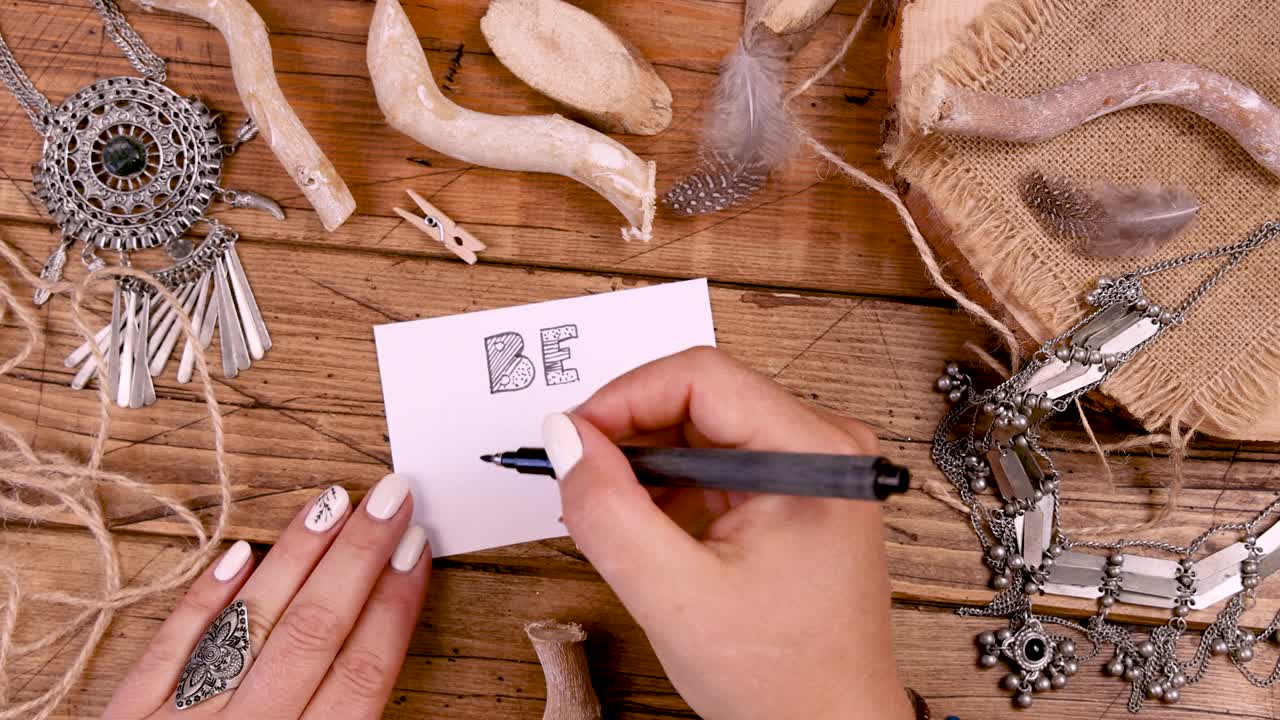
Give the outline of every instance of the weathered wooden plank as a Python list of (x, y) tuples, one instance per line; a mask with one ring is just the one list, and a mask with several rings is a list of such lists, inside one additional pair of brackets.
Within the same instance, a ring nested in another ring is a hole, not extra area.
[[(374, 324), (500, 307), (625, 288), (650, 281), (626, 276), (587, 275), (490, 265), (468, 267), (459, 263), (381, 253), (315, 248), (303, 253), (292, 245), (244, 241), (239, 250), (276, 344), (274, 351), (219, 395), (220, 399), (286, 408), (381, 414), (381, 396), (371, 329)], [(720, 344), (782, 382), (818, 392), (821, 400), (846, 404), (841, 409), (872, 417), (902, 404), (903, 393), (934, 410), (940, 407), (930, 388), (936, 373), (970, 335), (970, 326), (947, 309), (829, 296), (800, 296), (737, 288), (716, 288), (713, 303)], [(64, 301), (48, 306), (49, 358), (44, 367), (52, 379), (69, 380), (73, 373), (59, 362), (79, 344)], [(34, 259), (50, 240), (45, 228), (23, 224), (6, 227), (4, 236)], [(902, 410), (885, 420), (888, 432), (917, 436), (929, 429), (924, 417)], [(190, 389), (174, 384), (172, 367), (158, 382), (158, 394), (190, 398)], [(811, 350), (820, 351), (827, 360), (816, 367), (800, 361)], [(875, 379), (857, 393), (848, 390), (851, 379)], [(882, 386), (880, 378), (895, 378)]]
[[(664, 277), (710, 276), (720, 344), (808, 401), (873, 422), (888, 452), (914, 468), (920, 481), (936, 480), (925, 445), (944, 407), (929, 388), (944, 360), (967, 357), (961, 345), (981, 333), (960, 315), (939, 307), (891, 211), (876, 198), (820, 176), (812, 159), (799, 158), (742, 214), (663, 222), (652, 245), (627, 245), (616, 239), (614, 210), (570, 181), (464, 167), (385, 129), (369, 91), (363, 45), (369, 2), (255, 0), (270, 27), (284, 91), (355, 190), (361, 211), (338, 233), (326, 235), (264, 145), (249, 145), (229, 166), (227, 185), (272, 193), (293, 211), (282, 224), (242, 212), (217, 212), (245, 234), (242, 252), (278, 344), (266, 360), (233, 382), (218, 381), (236, 499), (231, 534), (266, 543), (319, 488), (336, 481), (360, 492), (390, 466), (370, 325), (620, 289)], [(620, 718), (690, 717), (639, 632), (568, 539), (557, 539), (439, 560), (435, 588), (387, 717), (532, 718), (541, 712), (541, 674), (518, 626), (531, 616), (558, 615), (590, 626), (597, 685), (607, 706)], [(740, 4), (703, 0), (614, 3), (578, 3), (610, 21), (649, 55), (677, 96), (676, 125), (658, 139), (621, 138), (662, 167), (662, 184), (674, 178), (696, 142), (698, 103), (712, 85), (719, 57), (732, 45)], [(159, 385), (161, 404), (143, 411), (114, 412), (107, 467), (127, 473), (209, 515), (216, 504), (208, 421), (191, 388), (174, 384), (171, 367)], [(920, 491), (884, 508), (894, 592), (899, 600), (949, 604), (984, 602), (991, 593), (962, 517)], [(970, 717), (1008, 714), (995, 672), (974, 675), (971, 636), (991, 621), (963, 620), (940, 611), (898, 608), (894, 621), (904, 678), (935, 702), (935, 711)], [(97, 422), (96, 398), (68, 390), (60, 357), (77, 344), (62, 301), (43, 311), (51, 342), (0, 384), (0, 417), (41, 448), (83, 457)], [(13, 0), (0, 24), (40, 86), (57, 99), (98, 77), (129, 71), (81, 0)], [(554, 107), (517, 81), (491, 57), (478, 30), (481, 1), (408, 2), (407, 6), (445, 91), (471, 108), (500, 113), (550, 112)], [(1152, 536), (1185, 542), (1211, 523), (1245, 519), (1276, 492), (1276, 445), (1200, 443), (1187, 464), (1181, 509)], [(874, 169), (883, 99), (884, 31), (875, 23), (844, 64), (795, 109), (806, 128), (860, 164)], [(1140, 454), (1119, 462), (1111, 489), (1088, 454), (1062, 453), (1058, 462), (1067, 479), (1066, 522), (1072, 527), (1142, 521), (1162, 499), (1168, 461)], [(212, 29), (180, 16), (140, 13), (124, 5), (145, 36), (171, 60), (175, 88), (204, 95), (236, 124), (242, 118), (221, 40)], [(0, 219), (15, 222), (3, 230), (38, 266), (54, 238), (26, 179), (40, 143), (13, 102), (1, 100)], [(0, 558), (17, 560), (37, 587), (90, 591), (98, 580), (92, 547), (80, 531), (9, 529), (0, 536)], [(125, 668), (178, 597), (175, 591), (127, 609), (62, 717), (98, 715)], [(165, 537), (184, 531), (153, 502), (108, 489), (102, 493), (121, 538), (126, 576), (154, 577), (187, 541)], [(415, 187), (483, 237), (491, 249), (480, 268), (464, 268), (390, 215), (406, 187)], [(1222, 667), (1186, 698), (1177, 716), (1273, 717), (1273, 700)], [(1036, 701), (1066, 718), (1123, 716), (1124, 689), (1089, 669), (1066, 692)], [(828, 56), (862, 4), (843, 0), (790, 74), (796, 81)], [(28, 658), (13, 685), (24, 699), (46, 686), (59, 658)], [(33, 608), (22, 632), (47, 632), (61, 610)], [(1254, 623), (1280, 608), (1280, 589), (1265, 583)], [(1040, 608), (1083, 614), (1089, 603), (1046, 598)], [(23, 341), (18, 329), (0, 324), (0, 357)], [(811, 291), (929, 299), (914, 305)], [(1122, 609), (1117, 618), (1159, 620), (1158, 614)], [(585, 274), (511, 265), (591, 271)]]
[[(545, 694), (541, 670), (521, 628), (524, 621), (546, 617), (580, 618), (596, 636), (590, 646), (600, 695), (611, 707), (626, 708), (619, 718), (688, 717), (688, 710), (675, 694), (642, 635), (609, 590), (584, 562), (574, 561), (580, 568), (572, 579), (558, 574), (508, 576), (480, 568), (442, 565), (434, 575), (430, 602), (420, 622), (387, 717), (514, 718), (539, 714)], [(161, 594), (121, 611), (97, 659), (60, 717), (99, 716), (110, 694), (181, 594), (176, 591)], [(80, 586), (87, 590), (99, 577), (92, 542), (85, 533), (22, 529), (0, 538), (0, 552), (19, 561), (27, 592)], [(124, 536), (122, 573), (137, 585), (156, 578), (177, 560), (184, 548), (170, 540)], [(25, 700), (45, 689), (68, 658), (65, 649), (21, 660), (15, 675), (16, 701)], [(37, 636), (29, 630), (52, 625), (71, 616), (63, 607), (29, 605), (19, 639), (26, 642)]]
[[(475, 232), (490, 246), (483, 260), (603, 270), (618, 268), (671, 277), (710, 276), (724, 281), (888, 295), (936, 297), (888, 204), (820, 169), (810, 154), (804, 152), (747, 207), (702, 219), (661, 219), (652, 244), (626, 244), (616, 232), (621, 220), (611, 206), (580, 185), (562, 178), (471, 168), (425, 148), (385, 126), (370, 89), (364, 59), (364, 33), (373, 5), (325, 0), (308, 4), (308, 13), (289, 12), (285, 0), (256, 3), (271, 27), (282, 86), (298, 113), (352, 188), (360, 213), (338, 232), (326, 235), (294, 185), (262, 143), (249, 144), (227, 167), (226, 187), (250, 188), (278, 198), (292, 212), (284, 224), (248, 211), (217, 212), (247, 236), (308, 245), (360, 246), (438, 256), (448, 252), (404, 225), (391, 211), (411, 186)], [(676, 97), (677, 115), (672, 129), (656, 138), (620, 138), (642, 155), (659, 161), (661, 188), (678, 176), (696, 146), (699, 104), (712, 86), (720, 56), (733, 46), (739, 4), (666, 0), (660, 3), (587, 3), (632, 38), (654, 61)], [(410, 3), (408, 10), (425, 43), (438, 78), (457, 101), (478, 110), (508, 114), (554, 111), (554, 106), (515, 79), (487, 50), (477, 24), (485, 3), (452, 0), (427, 6)], [(57, 100), (104, 75), (130, 73), (129, 66), (102, 37), (88, 4), (17, 1), (2, 28), (40, 88)], [(845, 64), (795, 107), (799, 121), (817, 136), (875, 172), (884, 96), (882, 65), (884, 34), (874, 22)], [(237, 124), (244, 116), (230, 79), (224, 42), (211, 28), (174, 15), (131, 12), (142, 32), (172, 63), (172, 84), (181, 91), (198, 93)], [(15, 102), (0, 99), (0, 124), (10, 140), (0, 150), (0, 219), (43, 220), (28, 180), (41, 143)], [(795, 62), (792, 77), (798, 81), (830, 55), (853, 20), (839, 15), (823, 22), (818, 37)], [(860, 10), (860, 4), (841, 3), (844, 12)]]
[[(655, 66), (703, 74), (714, 74), (723, 55), (737, 41), (743, 5), (715, 0), (657, 0), (642, 4), (589, 0), (576, 4), (612, 25), (645, 53)], [(305, 14), (283, 0), (258, 0), (253, 3), (271, 31), (274, 54), (284, 73), (295, 75), (360, 75), (371, 9), (366, 4), (324, 0), (309, 5)], [(70, 55), (100, 57), (103, 62), (120, 61), (122, 69), (128, 67), (111, 46), (103, 44), (89, 4), (75, 0), (13, 0), (6, 18), (6, 33), (30, 42), (14, 41), (18, 50), (51, 50)], [(146, 12), (133, 0), (120, 2), (130, 20), (157, 52), (173, 61), (229, 67), (225, 46), (198, 20), (162, 11)], [(460, 43), (466, 56), (492, 56), (478, 23), (487, 9), (487, 3), (463, 0), (424, 3), (407, 0), (403, 4), (428, 50), (455, 53)], [(823, 82), (852, 89), (885, 89), (884, 56), (875, 43), (884, 43), (884, 8), (876, 8), (863, 43), (851, 47), (847, 67), (840, 68)], [(825, 62), (862, 7), (862, 0), (842, 0), (835, 5), (830, 18), (819, 23), (814, 41), (793, 61), (799, 70), (812, 70), (811, 64)], [(463, 71), (458, 70), (449, 84), (460, 88)]]
[[(694, 717), (667, 681), (645, 638), (603, 582), (561, 540), (528, 545), (524, 565), (517, 572), (480, 563), (437, 561), (428, 605), (411, 640), (410, 653), (384, 718), (513, 719), (539, 716), (545, 694), (540, 667), (520, 628), (525, 619), (549, 616), (583, 622), (592, 634), (587, 647), (595, 682), (609, 716), (627, 720)], [(996, 687), (1001, 672), (976, 670), (973, 636), (994, 626), (990, 619), (959, 618), (944, 608), (898, 604), (893, 615), (895, 651), (903, 680), (928, 698), (936, 713), (973, 717), (1002, 717), (1009, 713), (1008, 697)], [(115, 687), (179, 597), (181, 591), (165, 592), (120, 612), (89, 671), (56, 718), (97, 717)], [(99, 577), (89, 536), (79, 531), (16, 528), (0, 537), (0, 553), (15, 559), (29, 591), (91, 585)], [(1250, 686), (1224, 662), (1218, 662), (1207, 681), (1186, 691), (1176, 713), (1159, 705), (1150, 706), (1145, 717), (1273, 717), (1274, 694)], [(1087, 665), (1066, 690), (1037, 697), (1038, 707), (1070, 720), (1123, 716), (1128, 691), (1120, 682), (1103, 676), (1095, 663)], [(121, 538), (124, 575), (136, 585), (158, 577), (177, 560), (182, 548), (172, 540), (126, 535)], [(68, 649), (20, 660), (14, 682), (18, 701), (42, 691), (68, 659)], [(24, 641), (70, 615), (65, 608), (28, 605), (19, 632)], [(1254, 664), (1261, 670), (1275, 655), (1263, 649)]]
[[(278, 344), (268, 357), (234, 382), (217, 382), (237, 499), (233, 534), (261, 541), (271, 540), (309, 493), (333, 481), (366, 488), (388, 469), (389, 460), (371, 325), (392, 320), (442, 315), (623, 288), (646, 280), (494, 266), (469, 268), (450, 262), (359, 252), (312, 249), (302, 256), (286, 245), (246, 243), (242, 252)], [(946, 309), (883, 301), (714, 287), (713, 309), (722, 346), (810, 401), (872, 422), (890, 453), (912, 466), (921, 481), (936, 479), (924, 444), (945, 407), (929, 386), (946, 357), (954, 357), (971, 326)], [(162, 401), (151, 409), (114, 413), (109, 463), (200, 509), (216, 504), (211, 468), (211, 443), (205, 411), (189, 387), (175, 385), (170, 371), (157, 385)], [(967, 602), (987, 595), (985, 575), (962, 519), (920, 492), (889, 506), (888, 515), (899, 593), (904, 597)], [(59, 361), (75, 344), (64, 302), (46, 309), (51, 345), (13, 377), (0, 380), (13, 399), (2, 414), (24, 427), (38, 426), (38, 447), (84, 454), (96, 425), (96, 396), (63, 387), (71, 374)], [(1240, 519), (1264, 505), (1278, 484), (1268, 457), (1218, 457), (1211, 453), (1187, 463), (1183, 510), (1155, 536), (1184, 542), (1212, 523)], [(1069, 527), (1139, 522), (1149, 517), (1167, 466), (1165, 459), (1136, 456), (1116, 468), (1115, 493), (1108, 491), (1088, 454), (1067, 453), (1058, 462), (1067, 479)], [(117, 525), (145, 532), (183, 532), (152, 500), (109, 492), (110, 514)], [(6, 235), (24, 249), (45, 241), (43, 228), (11, 227)], [(1078, 611), (1086, 606), (1054, 598), (1047, 605)]]
[[(382, 416), (381, 399), (371, 328), (374, 324), (494, 308), (625, 288), (651, 280), (623, 275), (588, 275), (488, 265), (470, 268), (457, 263), (386, 253), (313, 249), (303, 254), (291, 245), (244, 241), (239, 248), (278, 347), (235, 383), (220, 383), (220, 401), (289, 410), (314, 410), (340, 417), (351, 415)], [(929, 439), (945, 406), (931, 385), (946, 361), (970, 357), (963, 343), (985, 338), (971, 322), (958, 313), (943, 308), (827, 295), (783, 293), (759, 289), (716, 287), (711, 291), (720, 345), (795, 392), (837, 412), (864, 418), (886, 438)], [(60, 360), (79, 343), (63, 300), (45, 308), (50, 344), (42, 365), (34, 358), (21, 370), (29, 374), (39, 369), (51, 384), (46, 398), (51, 402), (80, 396), (62, 387), (73, 374)], [(51, 240), (47, 228), (19, 223), (4, 229), (5, 237), (35, 262)], [(1239, 461), (1265, 459), (1266, 446), (1206, 450), (1207, 457), (1234, 457)], [(161, 396), (191, 399), (194, 386), (175, 385), (172, 365), (158, 381)], [(121, 439), (139, 439), (128, 431), (133, 423), (150, 421), (146, 412), (126, 414), (116, 431)]]

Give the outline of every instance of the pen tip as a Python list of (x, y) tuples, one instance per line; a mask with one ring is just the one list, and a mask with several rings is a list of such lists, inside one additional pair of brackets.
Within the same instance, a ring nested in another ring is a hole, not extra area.
[(486, 454), (481, 456), (480, 459), (482, 462), (489, 463), (495, 463), (495, 456)]

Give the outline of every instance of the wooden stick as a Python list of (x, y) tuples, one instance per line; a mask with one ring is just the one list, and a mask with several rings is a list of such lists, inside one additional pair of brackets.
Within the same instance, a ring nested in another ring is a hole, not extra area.
[(789, 35), (809, 29), (830, 11), (836, 0), (747, 0), (745, 27), (749, 28), (758, 23), (763, 25), (777, 35)]
[(246, 0), (134, 0), (147, 10), (162, 9), (198, 18), (216, 27), (223, 35), (228, 45), (235, 84), (247, 111), (257, 124), (263, 138), (315, 209), (325, 229), (331, 232), (343, 224), (355, 210), (355, 202), (346, 184), (289, 105), (276, 79), (267, 28), (259, 15)]
[(914, 121), (922, 135), (935, 132), (1027, 143), (1048, 141), (1094, 119), (1123, 109), (1150, 104), (1170, 104), (1199, 114), (1232, 136), (1256, 161), (1272, 173), (1280, 177), (1280, 109), (1253, 90), (1225, 76), (1196, 65), (1167, 61), (1109, 69), (1089, 74), (1030, 98), (1010, 98), (991, 93), (950, 86), (939, 75), (925, 92)]
[(514, 74), (535, 89), (582, 115), (592, 125), (607, 132), (655, 135), (666, 129), (672, 121), (672, 93), (642, 53), (597, 17), (562, 0), (492, 0), (480, 27), (496, 57)]
[(527, 624), (525, 628), (543, 667), (547, 690), (547, 700), (543, 720), (600, 720), (601, 708), (592, 685), (583, 643), (587, 634), (577, 623), (563, 623), (553, 620), (543, 620)]
[(378, 102), (390, 125), (428, 147), (468, 163), (508, 170), (556, 173), (575, 179), (601, 194), (626, 216), (632, 227), (622, 230), (625, 239), (650, 240), (655, 204), (655, 163), (643, 161), (621, 144), (596, 131), (557, 115), (529, 116), (501, 116), (475, 112), (459, 106), (444, 96), (433, 79), (424, 51), (399, 0), (378, 0), (371, 25), (368, 46), (368, 64)]

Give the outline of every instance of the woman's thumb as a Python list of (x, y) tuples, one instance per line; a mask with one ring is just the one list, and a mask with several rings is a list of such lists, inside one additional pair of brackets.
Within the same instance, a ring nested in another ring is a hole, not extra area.
[[(589, 422), (562, 413), (547, 416), (543, 425), (544, 446), (560, 480), (563, 519), (577, 545), (634, 614), (651, 600), (670, 592), (673, 585), (687, 585), (690, 573), (701, 572), (712, 557), (709, 551), (673, 522), (653, 501), (648, 492), (640, 485), (622, 451)], [(642, 610), (659, 610), (650, 606)]]

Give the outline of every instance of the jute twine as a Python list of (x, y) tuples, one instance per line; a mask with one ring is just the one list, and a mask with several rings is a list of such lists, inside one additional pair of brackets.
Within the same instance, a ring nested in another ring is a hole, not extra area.
[[(895, 188), (847, 162), (825, 145), (806, 132), (802, 132), (802, 142), (825, 161), (839, 170), (850, 180), (879, 194), (894, 207), (923, 263), (930, 279), (936, 287), (965, 311), (977, 318), (1001, 338), (1010, 354), (1010, 367), (1017, 368), (1019, 361), (1019, 344), (1013, 332), (984, 308), (952, 285), (945, 277), (936, 257)], [(788, 93), (787, 100), (791, 101), (806, 91), (838, 65), (844, 58), (862, 29), (876, 0), (869, 0), (834, 56), (812, 75)], [(951, 493), (946, 484), (930, 478), (921, 486), (924, 493), (962, 514), (969, 514), (969, 508)], [(975, 349), (980, 356), (997, 368), (1003, 367), (984, 351)]]
[[(68, 296), (74, 325), (97, 359), (99, 422), (87, 465), (60, 453), (35, 451), (14, 428), (0, 421), (0, 516), (7, 522), (39, 523), (66, 519), (68, 514), (88, 530), (97, 546), (102, 566), (102, 586), (97, 594), (79, 595), (59, 591), (26, 592), (16, 567), (0, 561), (0, 579), (6, 591), (0, 611), (0, 720), (42, 720), (50, 716), (77, 682), (117, 611), (159, 593), (180, 589), (198, 575), (216, 553), (227, 529), (232, 501), (231, 486), (225, 462), (223, 425), (208, 368), (202, 353), (195, 353), (197, 372), (214, 437), (214, 463), (220, 496), (220, 511), (211, 532), (186, 506), (127, 476), (101, 469), (110, 424), (112, 403), (106, 391), (106, 362), (87, 321), (91, 317), (82, 306), (96, 284), (128, 277), (149, 285), (164, 301), (174, 305), (186, 339), (199, 344), (198, 333), (175, 296), (146, 273), (129, 268), (109, 267), (87, 275), (80, 282), (47, 283), (27, 269), (17, 251), (0, 239), (0, 255), (30, 288), (45, 288), (57, 295)], [(100, 485), (113, 485), (152, 499), (187, 524), (196, 541), (196, 547), (152, 582), (124, 588), (118, 551), (97, 491)], [(70, 638), (88, 628), (71, 662), (44, 693), (20, 703), (11, 703), (10, 674), (16, 662)], [(7, 374), (27, 360), (44, 339), (38, 318), (4, 278), (0, 276), (0, 326), (10, 313), (27, 336), (15, 355), (0, 364), (0, 375)], [(15, 634), (25, 603), (65, 605), (78, 611), (73, 618), (30, 643), (16, 643)]]
[[(96, 343), (89, 344), (97, 363), (99, 422), (87, 465), (59, 453), (36, 452), (15, 429), (0, 421), (0, 481), (5, 487), (0, 499), (0, 515), (8, 521), (45, 522), (65, 519), (68, 513), (85, 526), (95, 540), (103, 566), (102, 588), (97, 595), (77, 595), (61, 592), (24, 592), (19, 572), (10, 564), (0, 563), (5, 594), (0, 619), (0, 720), (47, 719), (78, 681), (118, 609), (182, 587), (200, 573), (216, 553), (228, 527), (232, 503), (231, 486), (225, 462), (224, 432), (208, 366), (202, 353), (195, 353), (196, 369), (214, 437), (214, 467), (220, 494), (219, 513), (211, 531), (184, 505), (131, 478), (101, 469), (106, 440), (109, 436), (111, 400), (105, 390), (106, 361)], [(151, 498), (188, 525), (197, 546), (155, 581), (134, 587), (123, 588), (119, 555), (97, 492), (99, 484), (115, 485)], [(808, 133), (801, 132), (802, 143), (849, 178), (881, 195), (896, 209), (933, 283), (962, 309), (988, 326), (1007, 345), (1012, 370), (1019, 366), (1019, 344), (1012, 330), (950, 283), (896, 189), (853, 166)], [(174, 304), (185, 338), (198, 344), (198, 333), (175, 296), (146, 273), (128, 268), (104, 268), (76, 282), (47, 283), (26, 268), (20, 256), (1, 239), (0, 254), (28, 286), (68, 296), (76, 329), (87, 343), (93, 336), (83, 304), (93, 286), (103, 281), (131, 276), (153, 288), (165, 302)], [(9, 674), (13, 663), (67, 639), (88, 628), (75, 657), (46, 692), (22, 703), (10, 704)], [(0, 325), (11, 311), (27, 337), (17, 353), (0, 365), (0, 376), (23, 364), (44, 340), (40, 322), (0, 276)], [(21, 645), (14, 638), (24, 602), (64, 605), (80, 610), (77, 615), (38, 640)], [(1181, 433), (1175, 422), (1169, 435), (1143, 436), (1111, 445), (1099, 444), (1090, 431), (1091, 445), (1106, 465), (1106, 452), (1162, 444), (1175, 448), (1175, 475), (1180, 476), (1181, 452), (1192, 433)], [(841, 63), (866, 22), (877, 0), (869, 0), (834, 56), (786, 96), (789, 101), (805, 92)], [(969, 511), (941, 482), (930, 480), (923, 491), (961, 513)], [(1172, 509), (1172, 501), (1160, 518), (1133, 528), (1097, 528), (1115, 532), (1152, 526)], [(999, 369), (1004, 367), (981, 350), (977, 355)], [(54, 504), (23, 499), (56, 500)]]
[[(87, 465), (57, 453), (37, 452), (12, 428), (0, 421), (0, 481), (5, 487), (0, 500), (0, 514), (9, 521), (46, 522), (73, 515), (95, 539), (103, 567), (103, 584), (98, 595), (77, 595), (61, 592), (25, 592), (15, 567), (0, 562), (0, 574), (7, 592), (0, 615), (0, 720), (49, 718), (79, 679), (118, 609), (187, 585), (207, 564), (217, 551), (227, 529), (232, 501), (230, 482), (225, 464), (224, 430), (204, 354), (196, 353), (196, 368), (214, 436), (214, 463), (220, 494), (220, 511), (211, 533), (186, 506), (128, 477), (101, 469), (105, 443), (109, 436), (112, 402), (106, 391), (106, 362), (97, 343), (89, 342), (97, 364), (99, 423)], [(120, 486), (158, 502), (188, 525), (197, 542), (196, 548), (154, 582), (124, 589), (119, 557), (97, 490), (99, 483)], [(27, 269), (21, 257), (1, 239), (0, 254), (30, 288), (46, 288), (57, 295), (69, 295), (72, 320), (85, 342), (94, 338), (82, 303), (98, 282), (132, 276), (156, 290), (164, 301), (174, 305), (186, 339), (198, 343), (198, 333), (175, 296), (146, 273), (128, 268), (106, 268), (90, 274), (77, 283), (47, 283)], [(1017, 343), (1008, 328), (949, 284), (895, 189), (851, 166), (806, 133), (802, 141), (852, 179), (878, 192), (894, 205), (907, 228), (934, 283), (963, 308), (993, 328), (1016, 356)], [(74, 658), (45, 693), (18, 704), (10, 704), (8, 675), (14, 662), (69, 638), (88, 626), (88, 630)], [(0, 365), (1, 376), (24, 363), (44, 340), (40, 322), (9, 284), (0, 276), (0, 325), (11, 310), (27, 338), (14, 356)], [(13, 637), (25, 602), (60, 604), (80, 609), (76, 616), (37, 641), (18, 645)], [(876, 0), (869, 0), (833, 58), (788, 94), (789, 101), (807, 91), (841, 62), (868, 19)], [(32, 502), (23, 498), (54, 499), (57, 503)]]

